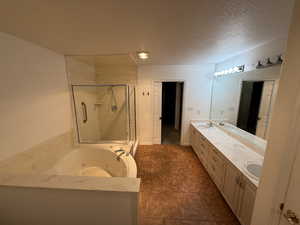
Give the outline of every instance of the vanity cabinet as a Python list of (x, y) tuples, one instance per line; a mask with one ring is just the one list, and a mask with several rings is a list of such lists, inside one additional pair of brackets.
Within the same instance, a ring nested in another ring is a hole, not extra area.
[(223, 195), (225, 199), (231, 208), (233, 212), (237, 215), (239, 207), (240, 191), (239, 183), (241, 178), (241, 175), (239, 171), (233, 166), (228, 163), (227, 162), (225, 173), (224, 186), (223, 191)]
[(193, 127), (191, 127), (191, 128), (190, 143), (193, 149), (196, 150), (196, 134), (197, 132), (195, 128)]
[(218, 154), (214, 148), (210, 146), (209, 151), (209, 160), (210, 174), (215, 183), (221, 192), (223, 191), (224, 184), (225, 170), (225, 160)]
[(205, 168), (213, 180), (220, 190), (224, 189), (223, 188), (224, 178), (224, 168), (225, 164), (223, 159), (217, 152), (207, 139), (202, 135), (193, 127), (192, 126), (191, 139), (191, 145), (202, 164)]
[(203, 143), (203, 138), (200, 136), (202, 136), (196, 129), (192, 127), (191, 142), (192, 148), (193, 148), (195, 152), (202, 164), (206, 169), (207, 170), (209, 170), (207, 161), (208, 157), (207, 149), (205, 147), (205, 143)]
[(254, 204), (256, 193), (256, 186), (249, 181), (241, 172), (238, 168), (237, 168), (216, 149), (198, 130), (191, 126), (191, 143), (192, 147), (203, 165), (229, 205), (234, 213), (238, 218), (242, 225), (250, 225)]
[(241, 189), (242, 189), (240, 197), (240, 206), (238, 215), (240, 220), (243, 225), (250, 225), (253, 211), (255, 201), (256, 193), (256, 187), (245, 178), (243, 180), (242, 178)]
[(239, 170), (229, 163), (226, 166), (226, 172), (224, 182), (223, 195), (232, 210), (239, 219), (242, 225), (250, 225), (256, 194), (256, 187), (251, 183), (248, 180)]

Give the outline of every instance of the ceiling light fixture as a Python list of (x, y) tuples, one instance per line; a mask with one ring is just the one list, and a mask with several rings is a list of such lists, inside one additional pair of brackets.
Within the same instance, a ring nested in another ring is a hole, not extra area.
[(214, 73), (215, 76), (219, 76), (231, 74), (237, 73), (244, 72), (245, 67), (243, 64), (242, 66), (238, 66), (231, 68), (230, 69), (217, 72)]
[(143, 51), (139, 52), (137, 52), (137, 54), (139, 58), (140, 59), (144, 60), (149, 58), (149, 52)]

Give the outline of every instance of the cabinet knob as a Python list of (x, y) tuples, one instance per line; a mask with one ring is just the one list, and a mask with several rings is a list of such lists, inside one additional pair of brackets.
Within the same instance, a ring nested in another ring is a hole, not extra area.
[(284, 214), (284, 216), (291, 225), (294, 225), (299, 224), (299, 219), (296, 214), (296, 213), (291, 210), (287, 210)]

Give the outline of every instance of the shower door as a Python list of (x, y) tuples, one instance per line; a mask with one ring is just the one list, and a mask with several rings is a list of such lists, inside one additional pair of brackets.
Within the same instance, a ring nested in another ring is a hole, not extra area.
[(78, 139), (80, 143), (127, 142), (129, 141), (129, 118), (128, 85), (73, 85), (72, 88), (75, 112)]

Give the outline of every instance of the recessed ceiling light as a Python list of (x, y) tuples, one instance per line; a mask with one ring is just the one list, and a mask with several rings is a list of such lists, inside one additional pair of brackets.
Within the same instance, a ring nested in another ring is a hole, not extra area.
[(140, 59), (144, 60), (149, 58), (149, 53), (144, 51), (140, 51), (142, 52), (137, 52), (137, 54), (139, 58)]

